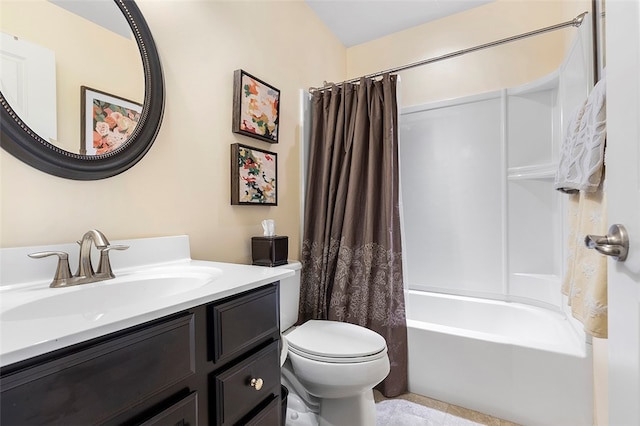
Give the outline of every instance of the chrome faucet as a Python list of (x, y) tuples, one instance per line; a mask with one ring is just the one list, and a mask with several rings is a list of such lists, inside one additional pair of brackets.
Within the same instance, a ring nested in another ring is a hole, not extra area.
[[(79, 262), (77, 271), (75, 275), (71, 275), (68, 259), (68, 254), (65, 252), (49, 251), (29, 254), (29, 257), (36, 258), (41, 258), (55, 255), (59, 258), (57, 267), (54, 278), (50, 285), (51, 288), (65, 287), (101, 281), (115, 278), (110, 263), (108, 254), (110, 250), (126, 250), (129, 246), (123, 245), (111, 245), (105, 235), (96, 228), (85, 233), (81, 240), (77, 242), (80, 246)], [(94, 244), (100, 253), (100, 258), (98, 269), (94, 271), (91, 260), (91, 248)]]

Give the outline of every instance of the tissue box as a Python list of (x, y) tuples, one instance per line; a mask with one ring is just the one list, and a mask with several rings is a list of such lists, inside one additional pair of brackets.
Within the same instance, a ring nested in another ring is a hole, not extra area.
[(272, 267), (287, 264), (288, 254), (288, 236), (262, 236), (260, 237), (252, 237), (252, 256), (253, 264), (255, 265)]

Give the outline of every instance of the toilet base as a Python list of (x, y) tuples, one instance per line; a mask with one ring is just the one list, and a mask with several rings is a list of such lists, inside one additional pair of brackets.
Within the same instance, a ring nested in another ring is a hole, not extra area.
[(365, 425), (376, 425), (376, 414), (375, 403), (373, 395), (373, 390), (370, 389), (356, 396), (346, 398), (328, 399), (322, 399), (320, 405), (319, 426), (342, 426)]
[(319, 399), (319, 409), (316, 407), (311, 408), (296, 392), (292, 386), (289, 391), (286, 418), (286, 426), (370, 426), (376, 424), (376, 414), (375, 403), (373, 395), (373, 390), (368, 390), (358, 395), (352, 397), (333, 399)]
[(286, 413), (286, 426), (318, 426), (318, 414), (310, 410), (309, 409), (301, 398), (297, 395), (290, 393)]

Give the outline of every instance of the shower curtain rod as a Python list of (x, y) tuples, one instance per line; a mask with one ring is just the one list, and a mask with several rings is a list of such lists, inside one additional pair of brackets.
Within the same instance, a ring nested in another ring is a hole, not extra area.
[[(491, 47), (515, 41), (548, 32), (571, 26), (579, 28), (588, 12), (583, 12), (577, 16), (572, 20), (528, 32), (465, 49), (402, 66), (382, 71), (356, 78), (346, 80), (338, 84), (358, 82), (362, 78), (368, 78), (377, 77), (387, 73), (394, 73), (444, 60)], [(325, 81), (323, 87), (313, 88), (309, 88), (309, 92), (322, 91), (329, 89), (334, 86)]]

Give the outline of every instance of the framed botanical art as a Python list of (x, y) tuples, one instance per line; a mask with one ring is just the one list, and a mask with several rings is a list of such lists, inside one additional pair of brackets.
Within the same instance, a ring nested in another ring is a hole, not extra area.
[(233, 122), (232, 127), (233, 132), (271, 143), (278, 143), (280, 91), (274, 87), (240, 69), (234, 72)]
[(98, 155), (107, 154), (116, 150), (128, 140), (139, 121), (142, 108), (141, 104), (85, 86), (81, 86), (81, 144), (79, 154), (84, 155)]
[(277, 206), (277, 154), (275, 153), (236, 143), (231, 145), (231, 205), (264, 205)]

